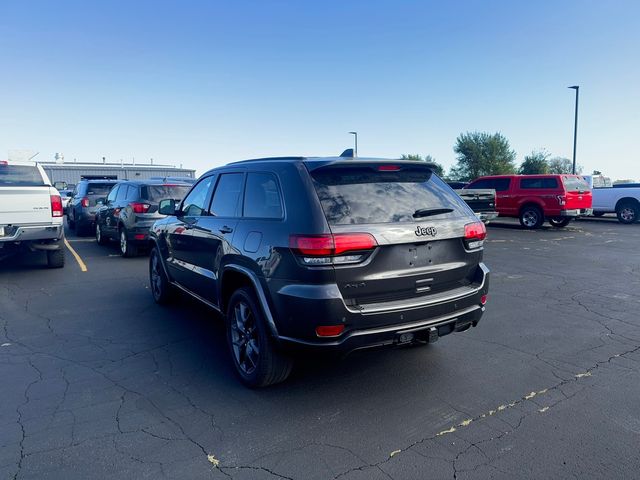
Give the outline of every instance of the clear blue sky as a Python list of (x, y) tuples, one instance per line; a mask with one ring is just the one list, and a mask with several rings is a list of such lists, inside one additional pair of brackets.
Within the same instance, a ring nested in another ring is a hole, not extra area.
[(542, 2), (498, 1), (323, 1), (319, 2), (251, 1), (41, 1), (5, 0), (0, 3), (0, 158), (9, 150), (25, 148), (41, 151), (39, 159), (51, 159), (56, 151), (80, 161), (147, 159), (193, 167), (199, 171), (234, 160), (256, 156), (337, 154), (353, 142), (349, 130), (358, 130), (361, 156), (397, 156), (403, 153), (431, 154), (448, 168), (455, 162), (452, 146), (458, 134), (465, 131), (500, 131), (509, 139), (520, 160), (533, 149), (545, 148), (554, 155), (572, 157), (574, 93), (566, 86), (581, 85), (578, 161), (588, 171), (597, 168), (615, 178), (640, 178), (640, 160), (636, 143), (640, 132), (640, 1), (556, 1)]

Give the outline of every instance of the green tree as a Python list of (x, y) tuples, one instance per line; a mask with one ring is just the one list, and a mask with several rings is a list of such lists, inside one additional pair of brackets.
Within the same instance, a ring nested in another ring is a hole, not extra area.
[(433, 170), (439, 177), (443, 177), (444, 173), (444, 167), (440, 164), (430, 155), (426, 155), (423, 157), (418, 154), (402, 154), (401, 159), (404, 160), (419, 161), (429, 163), (433, 165)]
[(548, 173), (549, 167), (547, 160), (550, 154), (543, 150), (533, 151), (528, 155), (524, 157), (524, 161), (520, 166), (518, 173), (526, 175), (529, 174), (543, 174)]
[[(548, 160), (549, 168), (548, 173), (555, 174), (572, 174), (572, 162), (570, 159), (563, 157), (555, 157)], [(583, 169), (581, 165), (576, 165), (576, 173), (581, 174)]]
[(457, 155), (457, 163), (451, 170), (451, 177), (463, 181), (469, 181), (484, 175), (516, 173), (515, 162), (516, 154), (510, 147), (508, 140), (500, 133), (491, 134), (484, 132), (466, 132), (458, 136), (453, 150)]

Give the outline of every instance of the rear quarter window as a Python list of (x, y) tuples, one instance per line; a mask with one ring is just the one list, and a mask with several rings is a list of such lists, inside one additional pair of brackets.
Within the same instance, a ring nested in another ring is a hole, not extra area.
[(418, 221), (412, 215), (418, 210), (428, 208), (451, 208), (452, 212), (444, 213), (430, 218), (436, 219), (455, 218), (472, 213), (460, 197), (428, 168), (420, 167), (404, 167), (399, 171), (379, 171), (373, 166), (328, 166), (311, 172), (315, 188), (329, 225), (410, 222)]
[(0, 186), (44, 186), (45, 183), (40, 172), (36, 166), (24, 165), (13, 165), (4, 163), (0, 163)]
[(554, 177), (550, 178), (522, 178), (520, 181), (520, 187), (523, 189), (558, 189), (558, 180)]

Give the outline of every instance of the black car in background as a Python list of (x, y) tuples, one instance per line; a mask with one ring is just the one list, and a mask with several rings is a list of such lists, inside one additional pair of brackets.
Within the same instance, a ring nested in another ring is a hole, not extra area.
[(117, 181), (115, 180), (81, 180), (76, 186), (69, 201), (66, 210), (68, 227), (76, 230), (77, 235), (85, 235), (92, 234), (95, 227), (95, 214), (99, 207), (98, 200), (104, 199)]
[(120, 251), (123, 256), (128, 257), (137, 255), (139, 247), (147, 247), (149, 238), (149, 229), (157, 219), (162, 218), (158, 211), (158, 204), (161, 199), (172, 199), (179, 202), (191, 188), (191, 183), (151, 179), (142, 180), (121, 181), (114, 186), (105, 198), (101, 199), (101, 204), (96, 213), (96, 226), (95, 233), (98, 244), (105, 245), (111, 240), (118, 240), (120, 247)]
[(169, 216), (156, 222), (151, 230), (150, 281), (153, 298), (159, 303), (167, 302), (178, 288), (226, 315), (228, 344), (236, 371), (245, 384), (252, 387), (264, 386), (285, 380), (292, 369), (291, 350), (300, 348), (344, 354), (362, 348), (431, 342), (448, 333), (463, 331), (478, 323), (485, 309), (490, 273), (482, 261), (486, 229), (463, 200), (425, 165), (412, 161), (336, 157), (324, 158), (294, 157), (243, 161), (212, 170), (202, 176), (182, 202), (162, 200), (159, 211)]

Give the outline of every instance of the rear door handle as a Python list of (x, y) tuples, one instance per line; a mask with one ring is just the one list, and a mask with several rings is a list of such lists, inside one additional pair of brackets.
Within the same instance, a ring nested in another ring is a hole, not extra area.
[(226, 225), (219, 229), (220, 233), (225, 234), (231, 233), (233, 232), (233, 228), (231, 228)]

